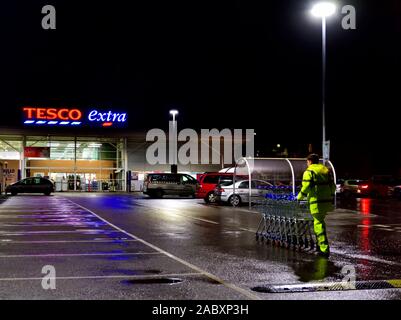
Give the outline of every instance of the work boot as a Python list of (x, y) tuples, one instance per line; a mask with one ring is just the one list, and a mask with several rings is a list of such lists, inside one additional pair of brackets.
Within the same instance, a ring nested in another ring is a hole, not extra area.
[(320, 247), (318, 246), (316, 247), (317, 255), (327, 258), (330, 256), (330, 251), (329, 249), (326, 251), (325, 252), (321, 251)]

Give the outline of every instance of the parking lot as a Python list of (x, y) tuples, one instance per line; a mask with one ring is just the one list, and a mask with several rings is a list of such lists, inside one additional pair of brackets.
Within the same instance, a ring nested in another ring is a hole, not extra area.
[[(299, 293), (263, 293), (252, 290), (256, 286), (271, 284), (305, 284), (317, 281), (340, 281), (342, 277), (341, 270), (346, 264), (356, 266), (358, 280), (385, 280), (401, 278), (399, 255), (401, 236), (401, 217), (369, 212), (364, 206), (358, 210), (343, 208), (328, 218), (329, 233), (333, 249), (333, 256), (325, 263), (310, 253), (293, 251), (256, 242), (254, 232), (260, 217), (244, 208), (234, 209), (228, 206), (209, 206), (197, 199), (149, 199), (140, 195), (120, 194), (68, 194), (49, 196), (16, 196), (2, 201), (0, 207), (0, 298), (5, 299), (239, 299), (300, 299)], [(368, 299), (384, 299), (399, 298), (401, 293), (398, 289), (384, 290), (360, 290), (357, 294), (344, 291), (302, 293), (302, 298), (333, 299), (361, 298)], [(42, 288), (43, 266), (53, 266), (56, 273), (56, 290)], [(369, 209), (383, 211), (372, 203)]]
[[(0, 256), (1, 288), (0, 298), (116, 298), (165, 298), (171, 295), (178, 299), (182, 299), (189, 295), (200, 298), (210, 297), (212, 290), (205, 290), (205, 287), (213, 286), (214, 278), (153, 246), (111, 225), (92, 213), (85, 210), (63, 197), (22, 196), (9, 199), (0, 208), (1, 229), (0, 234), (1, 252)], [(47, 265), (54, 266), (56, 271), (56, 290), (44, 290), (41, 285), (43, 276), (42, 268)], [(215, 298), (222, 296), (233, 298), (244, 298), (240, 292), (221, 286), (215, 293)], [(174, 286), (158, 285), (177, 281), (183, 281), (180, 292), (176, 292)]]

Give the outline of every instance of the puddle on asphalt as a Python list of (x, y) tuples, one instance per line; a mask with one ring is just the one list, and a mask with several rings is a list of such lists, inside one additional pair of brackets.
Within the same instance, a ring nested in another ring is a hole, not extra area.
[(313, 281), (319, 281), (334, 277), (335, 278), (341, 274), (341, 268), (326, 258), (317, 256), (312, 260), (293, 264), (292, 267), (296, 276), (298, 276), (299, 281), (306, 283)]

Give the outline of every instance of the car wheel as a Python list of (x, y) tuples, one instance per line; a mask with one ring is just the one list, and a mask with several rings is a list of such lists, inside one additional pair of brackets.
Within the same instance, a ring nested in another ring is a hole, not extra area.
[(13, 196), (17, 196), (18, 193), (15, 191), (11, 191), (11, 195)]
[(162, 190), (156, 190), (155, 195), (154, 193), (155, 197), (156, 198), (162, 198), (164, 194)]
[(48, 191), (44, 193), (45, 196), (49, 196), (52, 194), (50, 193), (52, 192)]
[(240, 196), (236, 195), (232, 195), (229, 199), (229, 203), (233, 206), (236, 207), (241, 205), (241, 200)]
[(204, 198), (206, 199), (204, 199), (206, 203), (215, 203), (216, 201), (216, 197), (214, 193), (215, 192), (211, 192)]

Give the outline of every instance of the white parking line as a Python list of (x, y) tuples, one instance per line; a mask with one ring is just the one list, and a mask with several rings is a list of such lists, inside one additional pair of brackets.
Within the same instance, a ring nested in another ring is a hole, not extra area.
[(137, 240), (145, 245), (150, 247), (155, 250), (186, 266), (194, 270), (215, 281), (220, 283), (225, 286), (245, 296), (250, 299), (257, 300), (261, 300), (261, 298), (249, 291), (239, 287), (231, 283), (229, 283), (210, 273), (168, 252), (130, 233), (122, 229), (106, 220), (95, 213), (93, 211), (78, 204), (69, 199), (65, 199), (91, 213), (95, 216), (101, 220), (105, 222), (117, 230), (123, 233), (132, 238)]
[(71, 254), (39, 254), (17, 255), (0, 255), (0, 259), (3, 258), (27, 258), (46, 257), (74, 257), (95, 256), (125, 256), (146, 255), (159, 255), (162, 253), (158, 252), (151, 252), (147, 253), (141, 252), (137, 252), (139, 253), (93, 253)]
[(374, 257), (375, 256), (370, 256), (354, 253), (348, 254), (344, 252), (334, 249), (330, 249), (331, 252), (335, 254), (349, 258), (354, 260), (355, 259), (367, 260), (368, 261), (383, 263), (385, 264), (397, 266), (401, 266), (401, 263), (396, 262), (382, 259)]
[(108, 239), (108, 238), (104, 240), (95, 240), (97, 239), (91, 240), (58, 240), (50, 241), (52, 240), (46, 241), (16, 241), (9, 239), (0, 240), (1, 245), (2, 244), (40, 244), (61, 243), (105, 243), (126, 242), (137, 242), (137, 240), (133, 239), (125, 239), (127, 238), (119, 239)]
[(29, 236), (34, 235), (53, 234), (57, 234), (55, 235), (62, 234), (72, 234), (76, 233), (80, 234), (101, 233), (108, 233), (115, 232), (115, 231), (108, 229), (110, 230), (98, 229), (81, 229), (83, 230), (62, 231), (19, 231), (21, 232), (0, 231), (0, 236)]
[[(174, 215), (182, 217), (200, 221), (213, 224), (218, 225), (219, 225), (219, 223), (214, 221), (209, 220), (201, 218), (193, 217), (189, 216), (176, 213), (171, 213)], [(171, 209), (166, 209), (169, 210), (173, 210)]]
[(245, 231), (250, 232), (254, 234), (256, 234), (256, 231), (255, 230), (251, 230), (246, 228), (239, 227), (239, 229)]
[[(80, 280), (101, 279), (135, 279), (139, 280), (144, 279), (156, 279), (163, 278), (184, 277), (199, 276), (204, 274), (198, 273), (175, 273), (171, 274), (147, 275), (121, 275), (99, 276), (64, 276), (50, 277), (46, 277), (46, 279), (61, 280)], [(25, 278), (0, 278), (0, 281), (35, 281), (37, 280), (42, 281), (44, 277), (27, 277)]]
[(217, 225), (221, 224), (220, 223), (210, 220), (202, 218), (194, 217), (190, 216), (175, 212), (171, 212), (174, 211), (182, 212), (181, 211), (181, 210), (173, 208), (152, 207), (146, 205), (142, 205), (148, 208), (159, 210), (164, 212), (169, 211), (170, 211), (171, 214), (185, 218), (191, 219), (213, 224)]

